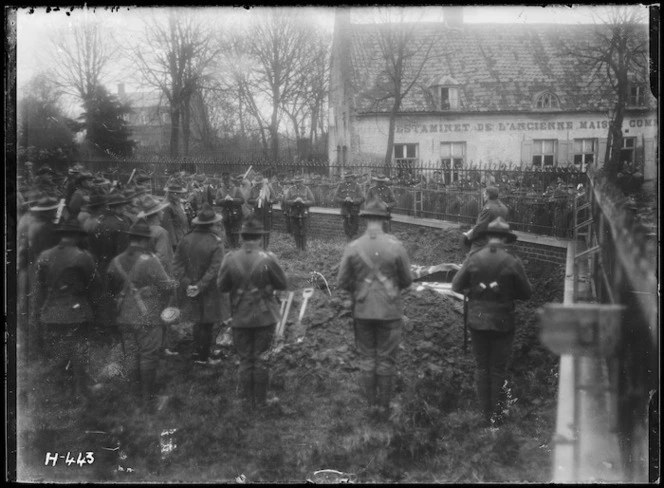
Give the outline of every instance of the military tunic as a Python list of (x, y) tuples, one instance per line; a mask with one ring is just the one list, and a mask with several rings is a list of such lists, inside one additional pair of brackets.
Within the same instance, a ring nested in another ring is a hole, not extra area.
[(467, 236), (468, 240), (472, 241), (470, 252), (473, 252), (483, 247), (487, 242), (486, 237), (473, 240), (474, 236), (487, 229), (489, 223), (499, 217), (507, 220), (509, 209), (498, 199), (489, 199), (480, 212), (475, 226), (468, 232)]
[[(349, 240), (353, 238), (357, 233), (359, 228), (359, 212), (361, 204), (364, 203), (365, 199), (361, 186), (356, 182), (343, 181), (338, 185), (334, 195), (334, 202), (341, 206), (341, 213), (344, 223), (344, 230), (346, 235)], [(351, 198), (352, 202), (346, 202), (346, 198)]]
[(252, 208), (253, 214), (258, 216), (262, 221), (263, 227), (266, 232), (263, 236), (263, 248), (267, 249), (269, 245), (270, 232), (272, 228), (272, 205), (277, 202), (276, 194), (269, 183), (264, 184), (267, 188), (265, 199), (260, 199), (260, 193), (264, 185), (260, 184), (252, 186), (246, 201)]
[(169, 199), (169, 206), (164, 209), (162, 218), (161, 225), (169, 234), (170, 242), (174, 249), (176, 248), (180, 241), (189, 230), (189, 223), (183, 206), (181, 202), (177, 202)]
[[(306, 250), (306, 241), (309, 219), (309, 209), (315, 202), (313, 194), (310, 188), (303, 185), (299, 187), (295, 185), (289, 188), (284, 197), (284, 200), (289, 207), (291, 225), (297, 248), (302, 250)], [(295, 202), (297, 198), (301, 198), (304, 202)]]
[(239, 247), (239, 236), (238, 232), (241, 226), (243, 217), (242, 209), (245, 199), (239, 186), (235, 185), (228, 187), (223, 185), (217, 190), (216, 197), (216, 204), (221, 207), (224, 227), (228, 244), (233, 249)]

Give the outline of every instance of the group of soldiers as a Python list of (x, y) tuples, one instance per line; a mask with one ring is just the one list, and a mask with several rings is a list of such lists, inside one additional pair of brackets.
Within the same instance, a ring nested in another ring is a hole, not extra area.
[[(76, 166), (62, 204), (58, 192), (42, 181), (30, 188), (29, 198), (19, 203), (18, 242), (19, 297), (18, 348), (19, 368), (44, 358), (57, 378), (71, 368), (74, 377), (72, 397), (90, 401), (99, 385), (87, 372), (89, 342), (95, 338), (119, 338), (132, 382), (130, 399), (140, 409), (156, 409), (159, 358), (181, 354), (170, 336), (169, 322), (173, 315), (193, 323), (194, 351), (190, 359), (201, 366), (215, 366), (221, 362), (211, 354), (213, 324), (224, 323), (231, 325), (234, 345), (240, 359), (239, 376), (241, 398), (252, 406), (265, 406), (269, 379), (269, 351), (280, 315), (276, 292), (287, 289), (287, 278), (274, 253), (268, 252), (272, 205), (280, 200), (298, 248), (305, 250), (308, 210), (316, 201), (300, 176), (280, 195), (266, 178), (256, 173), (250, 186), (246, 175), (223, 175), (221, 185), (213, 192), (203, 175), (195, 175), (193, 189), (177, 175), (167, 182), (163, 200), (150, 194), (149, 175), (137, 174), (133, 186), (119, 189)], [(335, 192), (349, 241), (344, 252), (337, 280), (339, 288), (351, 294), (356, 342), (361, 359), (362, 385), (371, 413), (387, 419), (396, 368), (396, 357), (403, 327), (401, 293), (413, 282), (406, 248), (388, 231), (394, 195), (381, 174), (365, 195), (354, 174), (347, 172)], [(474, 228), (463, 235), (470, 253), (453, 282), (453, 289), (468, 296), (468, 322), (477, 364), (476, 383), (481, 411), (487, 424), (494, 417), (514, 335), (514, 300), (528, 298), (532, 291), (522, 263), (504, 248), (516, 239), (506, 222), (508, 210), (498, 199), (498, 188), (488, 186), (484, 191), (485, 204)], [(365, 233), (355, 240), (361, 216), (368, 222)], [(223, 222), (229, 250), (227, 254), (220, 226)], [(196, 213), (189, 219), (185, 203)]]

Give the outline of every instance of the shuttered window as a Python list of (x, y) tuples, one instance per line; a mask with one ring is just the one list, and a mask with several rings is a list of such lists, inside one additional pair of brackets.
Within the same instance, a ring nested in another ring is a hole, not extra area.
[(412, 168), (416, 165), (418, 158), (418, 144), (411, 143), (409, 144), (394, 144), (394, 153), (395, 165), (397, 169), (397, 173), (400, 177), (405, 174), (410, 175)]
[(441, 145), (441, 166), (443, 170), (443, 174), (445, 183), (448, 184), (459, 180), (459, 170), (463, 168), (466, 152), (466, 142), (443, 142)]
[(548, 166), (553, 166), (556, 160), (555, 153), (557, 140), (553, 139), (543, 139), (541, 140), (533, 140), (532, 155), (532, 165), (537, 167)]
[(592, 164), (596, 161), (597, 147), (597, 139), (574, 139), (574, 163), (581, 171), (585, 171), (587, 166)]

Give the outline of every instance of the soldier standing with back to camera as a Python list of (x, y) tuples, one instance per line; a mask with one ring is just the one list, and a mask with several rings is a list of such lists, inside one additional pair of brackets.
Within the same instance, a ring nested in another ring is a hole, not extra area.
[(296, 176), (292, 181), (296, 184), (288, 189), (284, 198), (290, 209), (291, 219), (291, 228), (294, 236), (297, 249), (304, 251), (306, 250), (306, 236), (308, 228), (309, 216), (309, 209), (315, 202), (313, 194), (310, 188), (305, 185), (303, 176)]
[(132, 393), (140, 406), (150, 411), (155, 408), (157, 371), (163, 344), (163, 329), (161, 321), (161, 313), (168, 301), (169, 291), (177, 287), (179, 283), (169, 277), (157, 257), (149, 251), (151, 235), (150, 229), (145, 219), (139, 219), (126, 233), (129, 239), (129, 245), (125, 251), (113, 259), (108, 267), (107, 278), (110, 294), (116, 305), (114, 321), (119, 328), (122, 336), (124, 352), (132, 380)]
[(392, 209), (396, 204), (396, 199), (392, 190), (386, 183), (389, 182), (389, 178), (381, 174), (371, 178), (376, 182), (376, 185), (370, 188), (367, 193), (366, 198), (367, 202), (377, 199), (385, 204), (389, 219), (384, 219), (383, 224), (384, 231), (387, 233), (391, 233), (391, 213)]
[(195, 350), (193, 356), (194, 363), (202, 365), (217, 365), (220, 361), (209, 358), (212, 341), (212, 329), (214, 324), (222, 320), (222, 303), (216, 280), (224, 253), (223, 239), (213, 232), (213, 225), (222, 219), (221, 215), (215, 213), (212, 207), (206, 203), (201, 209), (197, 217), (192, 220), (193, 230), (182, 239), (176, 251), (173, 266), (175, 278), (179, 281), (181, 293), (182, 313), (184, 320), (194, 321), (193, 336)]
[(352, 240), (357, 233), (359, 228), (359, 219), (360, 207), (365, 200), (361, 187), (355, 180), (356, 175), (349, 171), (345, 171), (343, 176), (345, 180), (338, 185), (334, 197), (334, 201), (341, 206), (341, 215), (343, 219), (344, 227), (344, 231), (349, 241)]
[(400, 343), (403, 324), (403, 308), (401, 292), (412, 284), (410, 262), (403, 244), (395, 237), (383, 231), (383, 221), (390, 218), (385, 204), (373, 199), (359, 215), (367, 220), (367, 229), (363, 236), (347, 245), (343, 255), (337, 279), (338, 287), (352, 293), (356, 346), (360, 355), (361, 385), (367, 400), (371, 416), (376, 413), (385, 420), (389, 415), (389, 405), (392, 394), (398, 348)]
[(254, 216), (244, 222), (241, 231), (243, 242), (242, 248), (229, 253), (224, 257), (217, 280), (219, 291), (231, 293), (233, 343), (240, 358), (239, 377), (241, 398), (248, 402), (252, 406), (265, 406), (269, 379), (269, 364), (267, 354), (272, 342), (276, 324), (279, 319), (279, 304), (274, 295), (274, 291), (287, 289), (287, 279), (274, 254), (261, 249), (261, 240), (264, 231), (261, 220)]
[(242, 209), (245, 200), (240, 187), (243, 179), (243, 175), (238, 175), (231, 183), (228, 173), (224, 173), (222, 185), (217, 189), (216, 196), (216, 205), (220, 206), (222, 210), (223, 225), (226, 233), (227, 242), (230, 248), (235, 249), (239, 247), (239, 232), (243, 218)]
[(101, 289), (93, 258), (89, 253), (77, 247), (77, 238), (86, 234), (74, 217), (54, 229), (60, 240), (57, 245), (41, 253), (36, 264), (37, 272), (36, 320), (46, 346), (43, 352), (49, 362), (51, 374), (66, 387), (65, 371), (71, 367), (74, 378), (74, 396), (90, 399), (92, 383), (87, 373), (88, 359), (88, 342), (92, 329), (101, 317)]
[(485, 425), (501, 421), (499, 397), (505, 379), (507, 366), (515, 333), (515, 317), (514, 300), (527, 300), (532, 295), (532, 288), (520, 259), (507, 251), (506, 245), (514, 242), (518, 238), (510, 230), (509, 225), (501, 216), (488, 225), (486, 229), (476, 234), (473, 239), (488, 241), (484, 246), (475, 251), (471, 251), (462, 266), (453, 279), (451, 288), (456, 292), (468, 295), (467, 325), (471, 333), (471, 341), (476, 363), (475, 379), (478, 401)]
[(171, 244), (175, 250), (180, 241), (189, 230), (189, 222), (182, 201), (182, 195), (187, 192), (180, 183), (172, 182), (166, 186), (166, 201), (170, 204), (163, 210), (162, 227), (168, 231)]

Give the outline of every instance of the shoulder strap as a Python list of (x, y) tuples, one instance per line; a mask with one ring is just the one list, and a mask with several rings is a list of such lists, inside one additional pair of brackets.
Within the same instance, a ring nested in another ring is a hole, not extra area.
[[(373, 275), (385, 286), (388, 293), (393, 289), (390, 280), (379, 270), (377, 265), (370, 260), (370, 259), (362, 249), (363, 248), (359, 247), (357, 249), (359, 256), (363, 261), (370, 269)], [(373, 281), (373, 277), (371, 278), (368, 277), (364, 280), (369, 284)]]
[(120, 294), (122, 301), (126, 295), (126, 291), (129, 290), (134, 296), (139, 307), (144, 314), (148, 313), (147, 312), (147, 308), (142, 300), (139, 293), (132, 280), (137, 266), (137, 262), (132, 268), (129, 274), (129, 276), (122, 266), (119, 259), (115, 262), (117, 262), (117, 267), (125, 282), (124, 287)]
[[(242, 280), (241, 285), (236, 291), (234, 296), (233, 305), (236, 307), (240, 300), (249, 287), (252, 275), (259, 267), (263, 263), (263, 259), (260, 257), (256, 261), (251, 267), (248, 273), (242, 275)], [(242, 267), (239, 263), (234, 263), (237, 268), (241, 274), (245, 271)]]

